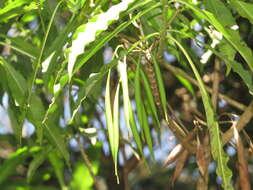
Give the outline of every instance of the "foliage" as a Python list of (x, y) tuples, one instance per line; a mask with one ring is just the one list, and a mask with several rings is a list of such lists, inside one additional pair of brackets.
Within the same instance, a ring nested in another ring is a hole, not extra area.
[[(246, 164), (252, 164), (247, 155), (253, 152), (253, 145), (251, 141), (252, 131), (247, 128), (253, 115), (252, 100), (253, 86), (252, 75), (253, 67), (252, 40), (253, 4), (246, 0), (211, 0), (198, 1), (188, 0), (81, 0), (33, 0), (8, 0), (0, 2), (0, 95), (2, 102), (0, 109), (0, 145), (6, 153), (1, 153), (0, 186), (6, 189), (104, 189), (116, 189), (120, 188), (135, 189), (145, 188), (145, 180), (150, 179), (164, 189), (169, 179), (175, 189), (182, 185), (187, 189), (207, 189), (214, 188), (233, 189), (238, 186), (242, 188), (250, 189), (250, 175)], [(237, 158), (226, 153), (225, 149), (231, 148), (236, 143)], [(184, 173), (184, 166), (188, 172), (187, 176), (193, 183), (181, 180), (180, 174)], [(171, 146), (167, 139), (169, 134), (176, 137)], [(215, 173), (207, 169), (216, 164)], [(176, 165), (169, 168), (164, 167), (176, 161)], [(243, 155), (246, 144), (249, 149), (247, 154)], [(192, 163), (187, 161), (192, 156), (196, 159)], [(232, 167), (238, 161), (241, 167)], [(198, 179), (192, 179), (194, 171)], [(154, 184), (148, 188), (157, 189)], [(235, 136), (235, 141), (227, 142)], [(115, 175), (110, 175), (113, 170)], [(160, 179), (157, 183), (156, 176)]]

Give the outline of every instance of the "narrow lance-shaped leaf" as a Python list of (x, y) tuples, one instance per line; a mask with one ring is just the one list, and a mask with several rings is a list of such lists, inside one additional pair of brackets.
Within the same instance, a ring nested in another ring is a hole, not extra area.
[(167, 117), (167, 104), (166, 95), (163, 82), (162, 75), (158, 64), (154, 56), (152, 56), (152, 60), (154, 67), (155, 72), (158, 85), (160, 97), (163, 110), (165, 118)]
[(115, 174), (117, 178), (117, 182), (119, 183), (119, 180), (117, 168), (118, 157), (119, 141), (119, 97), (120, 83), (118, 83), (114, 100), (114, 102), (113, 107), (114, 105), (113, 112), (113, 134), (114, 154), (114, 160), (115, 170)]
[(155, 104), (154, 98), (152, 94), (152, 90), (151, 89), (147, 78), (144, 72), (141, 70), (140, 72), (144, 87), (145, 91), (145, 95), (147, 96), (147, 99), (149, 103), (150, 108), (156, 122), (156, 123), (160, 129), (160, 123), (158, 117), (158, 111)]
[[(117, 178), (117, 182), (118, 181), (117, 164), (117, 156), (119, 144), (119, 140), (118, 117), (118, 105), (114, 105), (114, 114), (117, 114), (113, 116), (111, 105), (111, 101), (110, 84), (110, 74), (111, 72), (109, 70), (108, 74), (106, 86), (105, 99), (105, 112), (107, 124), (107, 128), (108, 132), (110, 146), (114, 162), (115, 170), (115, 174)], [(119, 98), (118, 97), (119, 93), (119, 84), (116, 91), (116, 93), (115, 98)], [(115, 99), (115, 101), (114, 103), (118, 104), (117, 100)]]
[[(129, 98), (128, 83), (127, 70), (127, 66), (125, 62), (119, 61), (118, 64), (118, 71), (120, 74), (120, 79), (122, 86), (123, 96), (124, 108), (124, 112), (127, 128), (128, 126), (128, 130), (130, 130), (130, 118), (129, 114), (131, 110), (130, 105), (129, 103), (128, 105)], [(126, 57), (123, 58), (126, 59)]]
[(58, 156), (60, 155), (56, 153), (58, 152), (52, 151), (48, 154), (48, 158), (53, 168), (54, 172), (61, 187), (61, 189), (67, 189), (66, 185), (65, 187), (64, 176), (64, 163), (61, 157)]
[(68, 167), (70, 168), (70, 166), (69, 153), (64, 140), (63, 136), (59, 134), (59, 129), (54, 126), (50, 125), (46, 122), (43, 125), (46, 129), (48, 133), (49, 137), (51, 137), (51, 139), (53, 143), (62, 155), (65, 160)]
[(149, 148), (149, 150), (151, 154), (153, 161), (154, 159), (154, 155), (152, 142), (152, 138), (150, 132), (148, 121), (148, 119), (144, 106), (144, 102), (142, 101), (141, 90), (140, 72), (140, 63), (138, 63), (135, 78), (135, 96), (136, 108), (139, 121), (141, 129), (145, 132), (144, 133), (145, 139)]
[(136, 125), (134, 116), (129, 96), (128, 85), (127, 67), (126, 62), (126, 57), (124, 57), (124, 61), (123, 62), (121, 61), (118, 62), (118, 70), (120, 74), (120, 79), (122, 86), (123, 95), (124, 111), (126, 123), (129, 131), (131, 129), (134, 139), (141, 154), (143, 155), (142, 145), (139, 133)]
[(199, 84), (199, 86), (206, 114), (208, 128), (210, 133), (211, 149), (212, 155), (214, 159), (217, 163), (217, 167), (216, 171), (217, 175), (221, 177), (222, 179), (222, 187), (227, 190), (231, 190), (234, 189), (231, 184), (231, 180), (232, 174), (231, 170), (229, 169), (227, 165), (229, 157), (224, 153), (222, 141), (220, 135), (219, 125), (217, 121), (215, 112), (212, 106), (209, 95), (208, 94), (205, 89), (204, 84), (195, 66), (190, 57), (186, 51), (183, 47), (176, 39), (171, 36), (167, 37), (174, 42), (180, 49), (183, 53), (187, 59), (190, 65)]
[(77, 29), (75, 34), (74, 35), (74, 40), (72, 41), (72, 45), (70, 49), (68, 68), (69, 79), (71, 79), (74, 66), (75, 63), (78, 55), (84, 53), (84, 49), (86, 45), (95, 40), (96, 36), (98, 36), (102, 31), (107, 30), (108, 26), (114, 21), (119, 19), (119, 14), (127, 9), (129, 4), (133, 2), (135, 0), (124, 0), (118, 4), (113, 6), (104, 13), (102, 13), (94, 17), (86, 24), (82, 25)]

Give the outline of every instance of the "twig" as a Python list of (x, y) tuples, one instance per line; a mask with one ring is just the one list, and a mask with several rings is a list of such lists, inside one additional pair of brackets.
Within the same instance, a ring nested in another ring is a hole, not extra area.
[(185, 132), (189, 132), (188, 131), (184, 125), (183, 124), (183, 123), (179, 117), (177, 117), (175, 112), (172, 107), (173, 106), (170, 106), (167, 102), (167, 106), (172, 115), (175, 119)]
[(80, 151), (85, 165), (87, 167), (88, 171), (94, 182), (95, 188), (98, 190), (100, 189), (100, 187), (95, 175), (92, 169), (92, 166), (87, 154), (85, 153), (83, 145), (80, 140), (80, 137), (79, 137), (75, 140), (77, 140)]
[[(174, 66), (170, 65), (171, 64), (162, 63), (163, 66), (168, 70), (185, 78), (190, 82), (196, 86), (198, 86), (198, 82), (186, 73), (180, 69)], [(236, 101), (221, 93), (219, 93), (218, 96), (220, 98), (226, 101), (226, 102), (240, 110), (244, 111), (246, 108), (246, 106)], [(209, 87), (205, 86), (205, 88), (209, 93), (213, 93), (213, 90)]]
[[(236, 126), (235, 126), (238, 132), (242, 130), (251, 119), (253, 116), (253, 101), (251, 101), (251, 102), (240, 117), (239, 121), (237, 122)], [(224, 134), (222, 139), (224, 144), (226, 144), (234, 135), (234, 129), (231, 127), (228, 131), (224, 132), (226, 133)]]
[[(128, 169), (124, 166), (123, 168), (123, 173), (124, 185), (124, 189), (126, 190), (130, 190), (130, 187), (128, 179)], [(124, 165), (125, 165), (126, 165), (127, 161), (128, 162), (125, 149), (125, 143), (122, 147), (122, 152), (124, 161)]]

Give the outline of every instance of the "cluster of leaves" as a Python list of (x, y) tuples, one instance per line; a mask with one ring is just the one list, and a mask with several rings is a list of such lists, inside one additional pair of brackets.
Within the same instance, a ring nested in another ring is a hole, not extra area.
[[(173, 178), (173, 182), (177, 179), (187, 159), (191, 154), (196, 155), (196, 162), (200, 172), (200, 179), (197, 184), (198, 189), (208, 189), (208, 165), (212, 159), (217, 163), (216, 175), (221, 178), (221, 186), (225, 189), (233, 189), (232, 172), (228, 165), (229, 158), (222, 148), (232, 136), (230, 130), (234, 131), (238, 153), (244, 151), (238, 131), (245, 127), (253, 114), (251, 103), (244, 112), (247, 118), (243, 121), (233, 122), (231, 128), (223, 134), (218, 118), (217, 99), (220, 95), (218, 90), (213, 87), (211, 97), (202, 76), (213, 70), (215, 61), (219, 65), (224, 64), (226, 68), (225, 79), (236, 73), (240, 80), (247, 88), (247, 97), (251, 97), (253, 90), (252, 74), (253, 68), (253, 57), (251, 45), (240, 32), (241, 27), (237, 20), (242, 18), (253, 24), (253, 4), (246, 1), (229, 0), (225, 2), (218, 0), (196, 2), (189, 0), (143, 0), (128, 0), (118, 1), (100, 0), (96, 1), (88, 0), (52, 0), (9, 0), (0, 2), (0, 97), (8, 96), (3, 105), (11, 124), (13, 135), (3, 135), (3, 139), (17, 149), (5, 159), (0, 169), (0, 186), (6, 189), (16, 186), (35, 189), (55, 189), (57, 185), (46, 185), (45, 181), (49, 181), (46, 174), (55, 175), (62, 189), (89, 189), (94, 184), (97, 189), (101, 188), (95, 175), (102, 175), (99, 159), (103, 158), (101, 142), (93, 143), (99, 132), (107, 134), (113, 161), (116, 178), (120, 181), (118, 153), (124, 152), (125, 146), (130, 145), (135, 157), (147, 163), (148, 158), (155, 160), (154, 144), (156, 140), (153, 134), (157, 134), (158, 141), (162, 138), (161, 128), (168, 126), (180, 143), (168, 157), (167, 164), (178, 159)], [(190, 119), (190, 127), (185, 127), (186, 121), (181, 122), (183, 115), (182, 110), (168, 106), (169, 102), (167, 84), (165, 74), (166, 69), (172, 72), (180, 86), (188, 90), (196, 109), (195, 115), (208, 127), (204, 129)], [(250, 189), (249, 179), (246, 183), (242, 176), (248, 177), (245, 157), (238, 157), (241, 187)], [(28, 123), (35, 127), (35, 134), (25, 139), (24, 126)], [(73, 139), (83, 156), (76, 156), (73, 148), (69, 148), (69, 144)], [(239, 109), (245, 106), (230, 99), (223, 95), (223, 99)], [(20, 181), (10, 187), (8, 182), (16, 175), (21, 176)], [(203, 52), (200, 56), (189, 44), (193, 42)], [(82, 182), (79, 177), (81, 169), (87, 176), (87, 182)], [(167, 53), (173, 57), (176, 67), (166, 60)], [(219, 77), (213, 77), (213, 82), (221, 86)], [(44, 171), (42, 166), (49, 164), (53, 166), (54, 172), (48, 166)], [(122, 133), (124, 126), (128, 132), (127, 139)], [(122, 108), (124, 112), (124, 122), (120, 120)], [(84, 160), (85, 167), (74, 162)], [(145, 156), (145, 146), (149, 151), (151, 156)], [(15, 171), (21, 164), (23, 171)], [(83, 145), (91, 151), (84, 152)], [(103, 123), (99, 126), (95, 126), (96, 121)], [(202, 101), (198, 101), (198, 89)], [(70, 179), (66, 179), (67, 174), (71, 174)], [(109, 53), (110, 61), (105, 60)], [(124, 156), (124, 164), (127, 165), (127, 160)], [(101, 119), (105, 114), (106, 122)], [(247, 135), (249, 143), (252, 149), (252, 144)], [(179, 110), (179, 116), (173, 113)], [(94, 160), (89, 161), (87, 155)], [(201, 27), (197, 31), (196, 26)]]

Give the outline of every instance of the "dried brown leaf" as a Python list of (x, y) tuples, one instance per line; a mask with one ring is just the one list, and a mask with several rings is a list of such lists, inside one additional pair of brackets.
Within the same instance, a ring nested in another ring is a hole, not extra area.
[(184, 150), (182, 145), (180, 144), (178, 144), (178, 146), (177, 144), (169, 154), (166, 160), (163, 165), (164, 167), (167, 166), (177, 160), (180, 155), (183, 151)]
[(189, 152), (186, 150), (184, 150), (180, 156), (178, 158), (175, 169), (174, 168), (174, 172), (172, 178), (171, 185), (174, 186), (174, 184), (177, 179), (180, 175), (182, 171), (183, 167), (184, 169), (185, 162), (186, 162), (189, 155)]
[(207, 136), (206, 135), (205, 139), (201, 139), (201, 141), (198, 136), (197, 140), (197, 144), (196, 161), (199, 168), (200, 174), (202, 177), (205, 176), (206, 172), (207, 172), (210, 160), (210, 150), (209, 145), (202, 141), (207, 141), (210, 139), (206, 139), (209, 137)]
[(247, 165), (248, 165), (246, 156), (243, 144), (238, 132), (234, 124), (233, 129), (234, 127), (234, 137), (236, 141), (237, 153), (238, 160), (239, 166), (239, 176), (241, 189), (246, 190), (250, 190), (249, 176), (248, 169)]
[(211, 158), (209, 142), (209, 136), (208, 134), (201, 138), (202, 139), (197, 138), (197, 144), (196, 161), (199, 168), (200, 177), (197, 182), (197, 190), (207, 190), (208, 188), (208, 168)]

